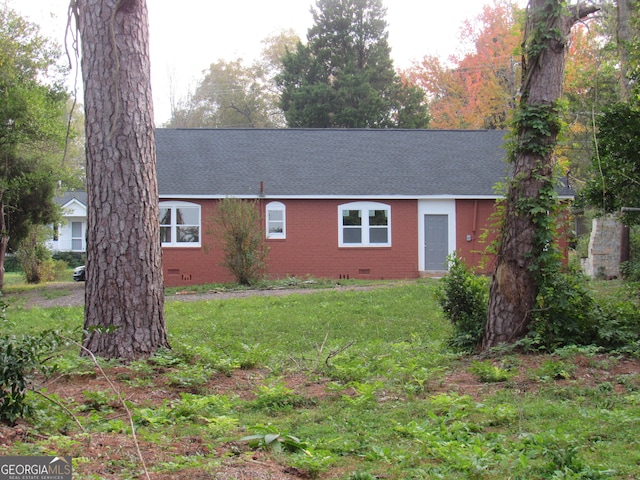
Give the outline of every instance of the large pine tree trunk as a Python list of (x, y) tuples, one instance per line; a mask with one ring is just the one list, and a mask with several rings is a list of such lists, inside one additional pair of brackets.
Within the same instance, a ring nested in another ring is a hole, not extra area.
[(88, 198), (87, 258), (85, 306), (85, 347), (99, 357), (130, 359), (146, 357), (167, 343), (164, 316), (164, 299), (158, 215), (158, 201), (152, 97), (151, 93), (147, 9), (145, 0), (77, 0), (77, 13), (82, 49), (82, 71), (84, 84)]
[(620, 73), (620, 97), (621, 101), (627, 101), (630, 94), (630, 81), (629, 74), (632, 68), (629, 64), (629, 45), (637, 32), (630, 25), (633, 9), (633, 0), (617, 0), (617, 24), (616, 33), (621, 72)]
[[(553, 171), (553, 148), (557, 139), (557, 128), (552, 121), (547, 132), (541, 132), (538, 126), (529, 121), (516, 121), (517, 136), (513, 161), (513, 178), (509, 185), (505, 208), (506, 208), (496, 267), (491, 283), (488, 316), (482, 343), (482, 349), (516, 341), (526, 335), (538, 292), (538, 276), (535, 269), (540, 267), (539, 261), (547, 246), (536, 237), (540, 226), (531, 205), (544, 205), (545, 199), (541, 199), (551, 184)], [(562, 0), (530, 0), (528, 10), (527, 25), (523, 47), (523, 76), (519, 109), (520, 118), (533, 111), (551, 113), (561, 95), (564, 73), (566, 47), (572, 25), (578, 20), (597, 10), (596, 6), (562, 7)], [(532, 140), (540, 147), (538, 151), (523, 146), (531, 144)], [(546, 33), (537, 36), (534, 32)]]

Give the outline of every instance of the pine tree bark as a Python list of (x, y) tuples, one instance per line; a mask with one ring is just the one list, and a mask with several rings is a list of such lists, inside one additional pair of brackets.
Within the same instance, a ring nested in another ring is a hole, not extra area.
[(87, 171), (88, 215), (84, 340), (82, 345), (99, 357), (107, 358), (134, 359), (147, 357), (160, 347), (168, 346), (164, 316), (164, 285), (161, 263), (153, 110), (150, 80), (148, 14), (145, 0), (76, 0), (75, 7), (82, 48), (82, 71), (84, 86)]
[[(530, 211), (520, 207), (522, 199), (539, 200), (542, 192), (551, 185), (554, 163), (552, 147), (556, 144), (558, 131), (554, 128), (544, 133), (528, 124), (516, 123), (516, 148), (513, 160), (513, 179), (510, 183), (505, 205), (506, 209), (495, 271), (492, 278), (487, 321), (482, 342), (482, 350), (504, 343), (511, 343), (525, 336), (528, 330), (539, 287), (534, 269), (545, 248), (535, 237), (539, 227)], [(579, 20), (598, 10), (596, 6), (575, 5), (570, 7), (562, 7), (562, 0), (530, 0), (527, 13), (527, 25), (523, 47), (523, 68), (520, 104), (518, 108), (523, 112), (532, 107), (551, 110), (561, 96), (565, 63), (565, 54), (571, 27)], [(545, 154), (538, 154), (519, 147), (529, 142), (534, 137)], [(545, 33), (537, 36), (536, 31)]]
[(630, 83), (629, 73), (632, 69), (629, 63), (629, 56), (628, 51), (630, 42), (632, 42), (634, 37), (637, 32), (630, 25), (633, 9), (633, 0), (617, 0), (616, 4), (617, 16), (616, 38), (618, 47), (618, 52), (620, 60), (620, 97), (621, 101), (627, 101), (630, 95), (631, 88)]

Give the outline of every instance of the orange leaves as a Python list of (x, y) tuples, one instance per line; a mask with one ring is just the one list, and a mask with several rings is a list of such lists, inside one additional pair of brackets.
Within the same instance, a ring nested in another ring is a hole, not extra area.
[(521, 39), (521, 9), (507, 0), (494, 0), (493, 5), (487, 5), (474, 21), (466, 21), (460, 31), (461, 42), (470, 46), (469, 53), (450, 57), (446, 63), (434, 56), (425, 56), (422, 61), (403, 73), (411, 82), (425, 90), (429, 103), (432, 128), (453, 129), (506, 128), (509, 110), (514, 106), (519, 67), (517, 53)]

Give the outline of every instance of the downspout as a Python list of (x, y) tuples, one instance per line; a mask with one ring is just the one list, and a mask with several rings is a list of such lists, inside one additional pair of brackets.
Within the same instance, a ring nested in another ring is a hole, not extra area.
[(473, 221), (472, 230), (475, 241), (475, 236), (477, 228), (477, 217), (478, 205), (478, 201), (476, 198), (474, 201)]

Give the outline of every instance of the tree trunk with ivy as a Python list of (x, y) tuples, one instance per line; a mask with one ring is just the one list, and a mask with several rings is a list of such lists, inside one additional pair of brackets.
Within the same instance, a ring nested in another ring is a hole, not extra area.
[(600, 8), (579, 4), (570, 7), (562, 0), (530, 0), (527, 11), (527, 22), (523, 46), (521, 99), (515, 115), (510, 156), (512, 175), (504, 205), (503, 222), (499, 243), (496, 268), (492, 278), (487, 320), (482, 342), (483, 349), (519, 340), (527, 334), (540, 285), (546, 275), (552, 275), (558, 264), (553, 246), (554, 236), (553, 213), (556, 209), (556, 199), (554, 187), (554, 151), (560, 126), (560, 114), (558, 103), (562, 93), (566, 50), (571, 28), (577, 22)]
[(78, 0), (74, 3), (82, 47), (82, 72), (84, 81), (88, 206), (87, 256), (84, 337), (83, 345), (97, 356), (105, 358), (137, 359), (147, 357), (159, 348), (168, 346), (164, 316), (164, 286), (161, 262), (153, 109), (150, 81), (148, 14), (145, 0)]

